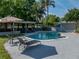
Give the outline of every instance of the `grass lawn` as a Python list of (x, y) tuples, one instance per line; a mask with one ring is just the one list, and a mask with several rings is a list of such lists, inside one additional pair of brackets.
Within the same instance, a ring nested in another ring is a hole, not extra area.
[(0, 59), (11, 59), (11, 58), (7, 52), (4, 47), (4, 43), (8, 40), (7, 37), (3, 37), (5, 36), (1, 37), (0, 38)]

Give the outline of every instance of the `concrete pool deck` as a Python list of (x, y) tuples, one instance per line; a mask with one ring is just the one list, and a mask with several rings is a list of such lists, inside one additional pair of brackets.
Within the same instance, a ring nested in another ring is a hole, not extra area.
[(12, 58), (13, 59), (79, 59), (79, 34), (71, 33), (63, 33), (64, 35), (68, 37), (69, 38), (64, 39), (62, 38), (55, 40), (45, 41), (41, 41), (42, 44), (38, 46), (29, 48), (27, 49), (22, 50), (18, 50), (18, 46), (12, 46), (8, 43), (9, 42), (5, 43), (5, 46), (4, 44), (5, 48), (11, 56)]

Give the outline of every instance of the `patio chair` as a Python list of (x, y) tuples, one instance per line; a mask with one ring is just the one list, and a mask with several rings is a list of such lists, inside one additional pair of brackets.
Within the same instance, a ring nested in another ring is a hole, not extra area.
[(22, 40), (25, 38), (18, 38), (19, 42), (19, 50), (22, 45), (24, 49), (25, 48), (29, 48), (28, 47), (40, 45), (42, 43), (40, 41), (34, 40), (29, 41), (26, 39), (27, 40)]

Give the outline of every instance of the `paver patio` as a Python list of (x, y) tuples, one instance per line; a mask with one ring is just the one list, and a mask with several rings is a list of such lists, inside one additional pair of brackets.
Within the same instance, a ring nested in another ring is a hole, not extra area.
[(42, 45), (36, 46), (37, 47), (33, 47), (26, 49), (22, 50), (18, 50), (18, 47), (16, 46), (11, 46), (8, 42), (4, 44), (6, 45), (4, 45), (9, 54), (11, 55), (12, 59), (79, 59), (79, 33), (78, 35), (74, 33), (62, 33), (66, 36), (68, 37), (64, 39), (63, 38), (55, 40), (45, 41), (41, 41)]

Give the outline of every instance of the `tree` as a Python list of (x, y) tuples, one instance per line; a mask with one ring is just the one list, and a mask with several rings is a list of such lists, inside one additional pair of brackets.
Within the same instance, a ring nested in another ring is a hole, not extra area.
[(14, 12), (14, 16), (16, 16), (16, 17), (24, 19), (26, 21), (35, 21), (35, 19), (36, 18), (32, 17), (33, 13), (33, 8), (32, 7), (35, 2), (35, 0), (16, 0), (14, 7), (13, 6)]
[[(39, 2), (38, 2), (35, 0), (0, 0), (0, 17), (13, 16), (20, 18), (26, 21), (39, 21), (43, 16), (44, 15), (45, 15), (46, 8), (50, 5), (51, 5), (55, 6), (52, 4), (52, 0), (39, 0)], [(40, 2), (43, 1), (44, 1), (44, 3)], [(47, 2), (48, 2), (48, 3), (47, 4)]]
[(76, 30), (77, 28), (77, 24), (79, 20), (79, 9), (73, 8), (75, 9), (68, 10), (68, 13), (64, 16), (64, 20), (68, 22), (69, 20), (71, 22), (72, 21), (76, 22), (75, 26), (76, 24)]
[(41, 19), (45, 13), (44, 11), (46, 11), (40, 6), (40, 2), (35, 2), (32, 7), (33, 9), (33, 15), (31, 15), (35, 17), (38, 22), (40, 18)]
[(41, 0), (41, 5), (46, 9), (47, 13), (48, 16), (49, 13), (49, 6), (51, 6), (55, 7), (55, 1), (53, 0)]
[[(60, 18), (55, 15), (49, 15), (47, 16), (48, 18), (49, 19), (44, 19), (43, 22), (44, 25), (55, 26), (58, 21), (59, 23)], [(47, 21), (48, 20), (48, 23)]]
[(12, 1), (8, 0), (0, 0), (0, 16), (3, 17), (4, 17), (11, 14), (12, 9), (11, 8), (13, 4)]
[(51, 6), (55, 7), (55, 1), (53, 0), (41, 0), (41, 5), (43, 9), (44, 7), (46, 14), (46, 18), (47, 16), (46, 20), (45, 20), (48, 24), (48, 19), (47, 15), (48, 17), (49, 11), (49, 6)]

